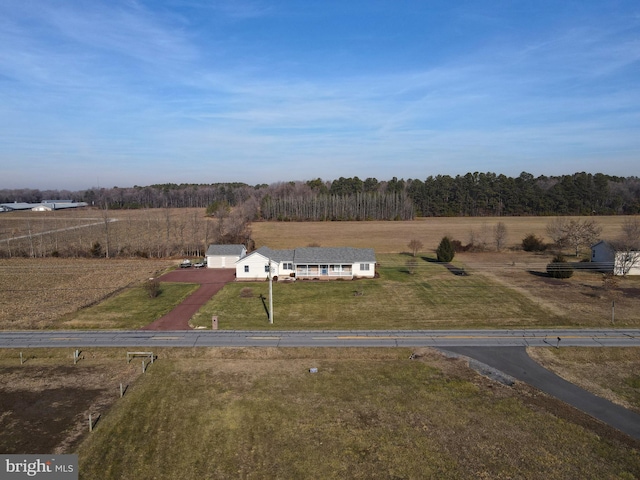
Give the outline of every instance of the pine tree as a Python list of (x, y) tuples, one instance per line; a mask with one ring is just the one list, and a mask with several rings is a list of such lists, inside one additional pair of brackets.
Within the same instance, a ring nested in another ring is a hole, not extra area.
[(442, 239), (436, 251), (438, 262), (449, 262), (454, 259), (455, 254), (455, 250), (450, 238), (446, 236), (442, 238)]

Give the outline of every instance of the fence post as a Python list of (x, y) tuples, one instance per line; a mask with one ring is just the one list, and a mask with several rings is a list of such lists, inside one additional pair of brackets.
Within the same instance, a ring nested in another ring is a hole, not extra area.
[(123, 389), (123, 385), (124, 384), (120, 383), (120, 397), (122, 398), (124, 393)]
[(22, 365), (24, 363), (23, 360), (23, 354), (24, 353), (20, 352), (20, 364)]
[(89, 414), (89, 431), (92, 432), (93, 427), (92, 420), (92, 416), (93, 415)]

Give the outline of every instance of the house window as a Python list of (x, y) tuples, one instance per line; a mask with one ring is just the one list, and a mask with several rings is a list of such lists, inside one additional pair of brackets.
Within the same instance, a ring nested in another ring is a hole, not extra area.
[(270, 268), (269, 265), (265, 265), (265, 273), (269, 273), (270, 272)]
[(360, 270), (363, 271), (369, 271), (370, 269), (370, 264), (366, 263), (362, 263), (364, 264), (360, 264)]
[(293, 270), (293, 264), (291, 263), (283, 263), (283, 269), (286, 270)]
[(244, 267), (244, 271), (245, 273), (249, 273), (249, 265), (245, 265)]

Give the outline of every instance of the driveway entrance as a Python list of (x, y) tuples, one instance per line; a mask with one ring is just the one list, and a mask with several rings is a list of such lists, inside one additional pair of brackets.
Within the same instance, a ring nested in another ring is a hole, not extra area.
[(158, 279), (162, 282), (172, 282), (195, 283), (200, 284), (200, 287), (180, 304), (167, 314), (141, 329), (143, 330), (190, 330), (189, 320), (210, 298), (223, 288), (225, 284), (235, 280), (235, 269), (219, 269), (203, 268), (197, 269), (192, 268), (175, 270), (166, 274)]

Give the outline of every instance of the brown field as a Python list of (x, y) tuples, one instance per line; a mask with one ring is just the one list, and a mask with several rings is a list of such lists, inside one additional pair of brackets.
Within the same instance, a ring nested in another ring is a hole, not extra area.
[[(407, 252), (409, 240), (416, 238), (424, 243), (422, 256), (431, 257), (442, 236), (448, 235), (467, 244), (472, 230), (476, 238), (484, 236), (490, 249), (492, 241), (491, 229), (498, 222), (504, 222), (507, 228), (507, 248), (501, 252), (465, 253), (456, 255), (454, 263), (491, 285), (500, 284), (512, 289), (533, 301), (553, 318), (564, 318), (564, 325), (610, 326), (612, 301), (616, 302), (616, 325), (640, 327), (640, 278), (621, 279), (618, 290), (603, 291), (601, 274), (580, 270), (570, 280), (558, 281), (547, 278), (543, 273), (550, 256), (530, 254), (517, 249), (521, 239), (530, 232), (545, 238), (545, 227), (552, 217), (453, 217), (449, 218), (422, 218), (412, 221), (388, 222), (357, 222), (253, 223), (252, 228), (256, 246), (266, 245), (272, 248), (289, 248), (317, 244), (324, 246), (348, 246), (373, 248), (382, 258), (386, 252)], [(93, 304), (131, 285), (137, 284), (176, 264), (177, 256), (167, 260), (119, 257), (115, 259), (14, 258), (0, 258), (0, 328), (52, 328), (61, 316)], [(52, 212), (13, 212), (0, 214), (0, 248), (5, 256), (19, 244), (28, 250), (33, 247), (35, 255), (55, 246), (62, 250), (65, 244), (86, 252), (94, 241), (104, 242), (104, 220), (99, 209)], [(168, 225), (171, 242), (191, 242), (196, 236), (202, 253), (213, 220), (204, 218), (204, 209), (109, 211), (109, 218), (118, 220), (109, 226), (111, 248), (125, 252), (144, 251), (151, 257), (164, 251)], [(627, 216), (593, 217), (603, 228), (603, 238), (616, 238)], [(103, 224), (66, 231), (67, 227), (97, 223)]]
[[(554, 217), (430, 217), (407, 221), (388, 222), (382, 221), (360, 222), (303, 222), (299, 223), (277, 222), (257, 222), (252, 225), (253, 236), (257, 247), (265, 245), (271, 248), (292, 248), (316, 244), (323, 246), (350, 246), (362, 248), (374, 248), (377, 253), (396, 253), (408, 251), (407, 245), (411, 239), (419, 239), (424, 245), (424, 251), (429, 253), (434, 252), (443, 236), (447, 235), (465, 244), (469, 243), (471, 230), (480, 235), (484, 232), (485, 239), (491, 248), (493, 241), (492, 229), (499, 222), (503, 222), (507, 228), (507, 249), (519, 247), (522, 240), (527, 234), (532, 233), (548, 242), (552, 241), (546, 236), (546, 226)], [(620, 235), (623, 222), (630, 217), (618, 216), (591, 217), (603, 228), (602, 238), (614, 239)], [(586, 217), (566, 217), (582, 219)]]
[(174, 265), (176, 261), (129, 259), (122, 260), (106, 259), (70, 259), (52, 258), (38, 259), (13, 258), (0, 260), (0, 329), (37, 329), (54, 327), (62, 316), (94, 304), (130, 286), (138, 284)]

